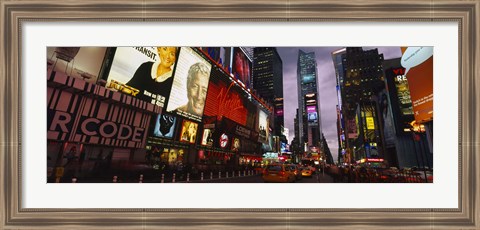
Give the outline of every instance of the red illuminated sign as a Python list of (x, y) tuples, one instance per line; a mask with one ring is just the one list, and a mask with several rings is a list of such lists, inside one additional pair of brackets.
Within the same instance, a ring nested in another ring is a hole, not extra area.
[(367, 161), (370, 162), (382, 162), (385, 160), (383, 159), (369, 158), (367, 158)]
[[(222, 117), (226, 117), (246, 127), (247, 117), (248, 111), (244, 104), (246, 99), (239, 94), (235, 87), (239, 87), (232, 82), (226, 84), (227, 76), (220, 71), (216, 69), (212, 69), (212, 74), (216, 75), (214, 78), (212, 75), (209, 85), (208, 94), (206, 100), (204, 112), (204, 116), (216, 116), (220, 119)], [(225, 81), (219, 79), (221, 78), (225, 78)]]

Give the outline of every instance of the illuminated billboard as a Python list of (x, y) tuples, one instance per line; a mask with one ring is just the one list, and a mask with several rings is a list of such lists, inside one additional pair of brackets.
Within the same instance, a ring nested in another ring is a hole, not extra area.
[[(241, 89), (228, 79), (227, 75), (217, 68), (213, 68), (212, 70), (207, 97), (205, 105), (204, 116), (215, 116), (219, 118), (226, 117), (242, 125), (247, 126), (247, 123), (252, 124), (256, 114), (255, 107), (247, 110), (247, 107), (252, 107), (247, 104), (250, 103), (245, 95), (242, 95)], [(249, 116), (249, 114), (253, 114), (253, 116)], [(249, 110), (255, 110), (250, 112)]]
[(232, 145), (231, 150), (235, 152), (239, 151), (241, 143), (239, 138), (233, 138), (232, 143)]
[(166, 114), (158, 114), (155, 121), (155, 125), (153, 131), (153, 136), (158, 137), (168, 138), (170, 139), (173, 137), (175, 129), (176, 119), (174, 116)]
[(167, 107), (167, 111), (189, 118), (196, 121), (201, 121), (205, 104), (212, 65), (193, 49), (188, 47), (182, 47), (180, 51), (177, 64), (174, 75), (172, 88), (170, 94), (169, 101)]
[(164, 107), (172, 86), (173, 80), (172, 76), (176, 61), (178, 48), (176, 47), (117, 47), (114, 54), (109, 74), (108, 75), (106, 87), (112, 90), (118, 91), (159, 106)]
[(227, 148), (228, 143), (229, 141), (229, 137), (226, 133), (222, 133), (219, 138), (219, 144), (220, 148)]
[(184, 154), (185, 150), (183, 149), (169, 148), (171, 149), (164, 149), (165, 152), (169, 151), (168, 152), (168, 164), (171, 165), (175, 165), (178, 163), (183, 162), (184, 156)]
[(306, 74), (302, 76), (302, 80), (303, 84), (314, 83), (315, 81), (315, 75), (311, 74)]
[(184, 142), (188, 142), (192, 144), (195, 143), (196, 139), (197, 133), (198, 124), (194, 122), (188, 120), (184, 120), (183, 122), (181, 131), (180, 136), (180, 141)]
[(401, 49), (403, 54), (401, 61), (402, 66), (406, 69), (405, 72), (408, 82), (414, 115), (415, 119), (417, 123), (423, 123), (433, 119), (433, 47), (411, 47), (405, 48), (405, 47)]
[(214, 130), (212, 129), (204, 129), (202, 138), (201, 145), (206, 146), (207, 146), (211, 147), (213, 144), (213, 134)]
[(405, 69), (403, 68), (395, 68), (388, 71), (387, 70), (387, 75), (393, 76), (393, 80), (395, 87), (397, 95), (398, 101), (398, 103), (400, 107), (400, 111), (404, 116), (409, 115), (413, 115), (412, 102), (411, 98), (410, 91), (407, 79), (405, 75)]
[(316, 122), (314, 123), (318, 122), (318, 115), (317, 111), (316, 106), (307, 106), (307, 114), (308, 122)]
[(259, 137), (259, 141), (262, 142), (266, 143), (268, 141), (269, 127), (268, 117), (267, 113), (262, 110), (259, 110), (259, 118), (258, 127)]
[(357, 126), (357, 124), (356, 119), (351, 119), (347, 121), (348, 138), (350, 138), (354, 139), (358, 137)]
[(395, 132), (394, 117), (392, 113), (392, 109), (388, 94), (386, 90), (385, 89), (380, 92), (379, 96), (380, 102), (379, 104), (381, 117), (380, 121), (382, 125), (383, 129), (384, 137), (386, 146), (393, 146), (395, 143)]
[(236, 47), (235, 46), (233, 55), (232, 72), (236, 78), (240, 80), (243, 84), (245, 84), (247, 88), (251, 88), (251, 72), (252, 64), (245, 53), (238, 47)]
[(47, 69), (52, 70), (58, 73), (63, 73), (69, 76), (79, 78), (91, 83), (96, 83), (100, 72), (107, 48), (105, 47), (47, 47)]

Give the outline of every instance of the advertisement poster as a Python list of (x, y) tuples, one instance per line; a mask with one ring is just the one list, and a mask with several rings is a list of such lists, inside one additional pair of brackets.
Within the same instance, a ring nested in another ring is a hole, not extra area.
[(240, 147), (240, 139), (238, 138), (233, 138), (232, 145), (232, 146), (231, 150), (235, 152), (239, 151)]
[(249, 103), (248, 99), (238, 91), (241, 89), (233, 82), (229, 82), (228, 76), (216, 68), (212, 68), (211, 77), (209, 85), (207, 99), (206, 99), (204, 115), (207, 116), (226, 117), (242, 125), (246, 125), (247, 121), (255, 116), (248, 116), (249, 111), (245, 105)]
[(423, 123), (433, 119), (433, 47), (409, 47), (407, 48), (403, 47), (402, 50), (403, 55), (401, 61), (402, 66), (406, 69), (405, 72), (408, 82), (413, 109), (415, 119), (417, 123)]
[(170, 139), (173, 137), (175, 128), (176, 120), (177, 119), (173, 116), (168, 114), (158, 114), (156, 118), (155, 126), (153, 132), (153, 136), (158, 137), (168, 138)]
[(358, 136), (356, 121), (356, 119), (350, 119), (352, 120), (348, 120), (347, 126), (348, 130), (348, 138), (357, 138)]
[(180, 149), (170, 148), (168, 151), (168, 164), (171, 165), (176, 165), (179, 163), (183, 162), (185, 149)]
[(202, 138), (201, 145), (206, 146), (207, 146), (211, 147), (213, 144), (213, 130), (211, 129), (204, 129)]
[(248, 58), (246, 54), (238, 47), (235, 47), (234, 50), (232, 68), (232, 73), (234, 74), (235, 78), (239, 79), (243, 84), (245, 84), (246, 88), (251, 88), (251, 73), (252, 63)]
[(316, 108), (316, 106), (307, 106), (308, 122), (310, 122), (314, 123), (318, 122), (318, 114)]
[(229, 140), (229, 136), (225, 133), (223, 133), (220, 135), (219, 142), (219, 146), (222, 148), (226, 148), (228, 144)]
[(199, 54), (191, 48), (187, 47), (181, 47), (176, 69), (175, 71), (173, 83), (167, 107), (167, 112), (172, 112), (190, 119), (197, 121), (201, 121), (205, 104), (212, 65)]
[(388, 147), (393, 146), (395, 143), (395, 128), (393, 116), (391, 106), (389, 102), (389, 99), (388, 94), (386, 90), (382, 90), (382, 91), (379, 95), (380, 100), (379, 107), (380, 107), (381, 119), (383, 130), (385, 142), (385, 145)]
[(107, 47), (47, 47), (47, 66), (57, 72), (61, 72), (69, 76), (80, 78), (91, 83), (96, 83), (100, 72)]
[(194, 122), (186, 120), (184, 120), (182, 125), (180, 141), (188, 142), (192, 144), (195, 143), (196, 139), (198, 124)]
[(403, 68), (398, 68), (396, 69), (390, 69), (391, 73), (394, 77), (395, 87), (397, 93), (398, 101), (402, 115), (404, 116), (413, 115), (412, 102), (411, 98), (410, 91), (407, 79), (405, 75), (405, 69)]
[(107, 80), (106, 87), (112, 90), (119, 91), (148, 102), (159, 106), (164, 107), (167, 99), (169, 95), (173, 80), (172, 76), (175, 65), (177, 59), (178, 47), (117, 47), (115, 53)]
[(262, 142), (266, 143), (268, 140), (268, 132), (269, 130), (268, 117), (267, 113), (261, 110), (259, 110), (259, 127), (258, 125), (259, 133), (259, 141)]

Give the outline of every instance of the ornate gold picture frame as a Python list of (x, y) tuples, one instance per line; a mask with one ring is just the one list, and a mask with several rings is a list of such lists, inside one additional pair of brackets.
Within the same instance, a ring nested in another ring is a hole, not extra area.
[[(478, 89), (480, 85), (480, 0), (410, 1), (298, 1), (202, 1), (97, 1), (83, 0), (72, 2), (62, 2), (50, 0), (28, 1), (1, 0), (1, 30), (0, 99), (1, 103), (0, 136), (0, 229), (107, 229), (120, 226), (126, 229), (172, 229), (176, 228), (197, 229), (320, 229), (366, 228), (370, 229), (403, 228), (430, 229), (480, 229), (479, 171), (480, 159), (478, 155), (479, 140)], [(22, 83), (21, 79), (22, 49), (22, 25), (29, 21), (73, 21), (77, 22), (156, 21), (206, 21), (277, 22), (297, 21), (340, 22), (374, 21), (379, 22), (454, 22), (459, 24), (459, 95), (459, 186), (458, 209), (319, 209), (207, 209), (30, 209), (22, 208), (22, 145), (29, 144), (22, 142)]]

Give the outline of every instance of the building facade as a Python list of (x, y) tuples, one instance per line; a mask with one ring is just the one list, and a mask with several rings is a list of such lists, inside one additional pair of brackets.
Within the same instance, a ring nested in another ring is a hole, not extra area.
[[(129, 170), (133, 165), (141, 164), (156, 170), (165, 165), (171, 168), (180, 165), (188, 165), (199, 170), (225, 170), (247, 165), (261, 165), (263, 151), (271, 149), (273, 105), (253, 94), (240, 79), (230, 72), (231, 68), (221, 61), (226, 50), (234, 51), (234, 48), (206, 49), (187, 47), (111, 47), (107, 48), (89, 47), (73, 48), (51, 47), (47, 53), (47, 88), (48, 96), (47, 133), (48, 175), (51, 181), (62, 177), (83, 176), (94, 174), (99, 177), (111, 170)], [(161, 75), (162, 79), (152, 80), (152, 76), (158, 72), (152, 70), (156, 67), (160, 69), (161, 62), (171, 65), (169, 70)], [(248, 80), (249, 72), (245, 68), (246, 63), (237, 74)], [(174, 59), (161, 59), (160, 55), (169, 49)], [(99, 65), (92, 65), (89, 60), (102, 60)], [(197, 80), (189, 82), (188, 75)]]
[(316, 155), (322, 150), (322, 135), (319, 98), (318, 87), (318, 81), (317, 64), (314, 51), (307, 53), (299, 49), (297, 67), (298, 106), (299, 108), (298, 114), (299, 140), (300, 145), (302, 145), (304, 152)]
[[(283, 136), (282, 129), (284, 126), (284, 110), (283, 87), (283, 63), (275, 47), (257, 47), (253, 49), (253, 88), (257, 94), (269, 103), (274, 105), (274, 135), (281, 137)], [(286, 143), (286, 139), (281, 141)]]

